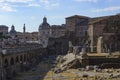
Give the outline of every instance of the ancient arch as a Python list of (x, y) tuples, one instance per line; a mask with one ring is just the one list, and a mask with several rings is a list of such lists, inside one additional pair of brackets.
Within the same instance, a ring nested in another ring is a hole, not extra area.
[(4, 62), (4, 67), (8, 67), (9, 65), (8, 59), (5, 59)]
[(20, 55), (20, 62), (23, 62), (23, 57), (24, 56)]
[(26, 54), (26, 60), (29, 61), (29, 54)]
[(24, 55), (24, 61), (28, 60), (27, 59), (27, 55), (25, 53)]
[(31, 52), (30, 54), (30, 58), (33, 58), (33, 54)]
[(10, 65), (14, 65), (14, 59), (13, 56), (10, 60)]
[(19, 62), (19, 58), (18, 55), (15, 59), (15, 62), (18, 63)]

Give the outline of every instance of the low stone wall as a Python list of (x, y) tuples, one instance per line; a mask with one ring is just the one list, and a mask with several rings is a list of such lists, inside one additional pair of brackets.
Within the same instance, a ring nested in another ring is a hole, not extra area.
[[(113, 64), (120, 63), (120, 58), (99, 58), (95, 57), (97, 58), (90, 58), (89, 61), (89, 65), (97, 65), (101, 66), (102, 64), (104, 68), (107, 67), (105, 68), (110, 67), (112, 66), (106, 65), (108, 64)], [(113, 68), (120, 68), (120, 66), (115, 67), (117, 66), (113, 66)], [(107, 64), (105, 64), (106, 62)], [(105, 65), (103, 65), (103, 64), (104, 64)]]

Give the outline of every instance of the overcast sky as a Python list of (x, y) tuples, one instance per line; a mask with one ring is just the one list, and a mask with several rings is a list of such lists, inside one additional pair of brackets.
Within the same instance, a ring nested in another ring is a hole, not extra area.
[(56, 24), (57, 25), (64, 24), (65, 22), (65, 17), (71, 16), (74, 15), (82, 15), (92, 17), (104, 16), (109, 15), (114, 15), (118, 13), (120, 13), (120, 0), (0, 0), (0, 25), (6, 25), (10, 27), (11, 27), (12, 23), (14, 25), (16, 30), (18, 31), (22, 31), (24, 22), (26, 24), (26, 28), (28, 32), (38, 31), (38, 28), (39, 26), (42, 22), (43, 17), (46, 16), (50, 25)]

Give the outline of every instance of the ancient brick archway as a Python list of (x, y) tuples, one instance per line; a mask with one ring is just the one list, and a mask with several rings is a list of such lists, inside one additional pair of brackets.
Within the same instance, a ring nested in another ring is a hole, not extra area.
[(16, 56), (15, 61), (17, 64), (19, 62), (19, 58), (20, 57)]
[(25, 54), (24, 54), (24, 61), (25, 63), (27, 59), (27, 55)]
[(8, 59), (5, 59), (4, 62), (4, 67), (8, 67), (9, 65)]
[(118, 50), (119, 50), (119, 40), (116, 38), (119, 38), (115, 35), (110, 35), (108, 36), (104, 35), (104, 43), (103, 48), (108, 50), (106, 51), (108, 52), (109, 51), (114, 52)]
[(20, 55), (20, 62), (23, 62), (23, 57), (24, 56)]
[(15, 61), (14, 63), (14, 59), (13, 56), (10, 60), (10, 65), (14, 65)]

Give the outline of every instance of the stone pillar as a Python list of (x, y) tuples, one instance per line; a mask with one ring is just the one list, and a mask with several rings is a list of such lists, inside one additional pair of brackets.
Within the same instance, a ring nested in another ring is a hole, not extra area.
[(102, 36), (98, 38), (97, 47), (97, 53), (102, 53), (103, 51), (103, 37)]
[(79, 54), (79, 47), (78, 46), (74, 46), (73, 49), (73, 53), (76, 54), (74, 55)]
[(25, 38), (26, 28), (24, 23), (23, 28), (23, 38), (25, 44), (26, 42), (26, 36)]
[(72, 53), (73, 51), (73, 46), (71, 41), (69, 41), (69, 48), (68, 53)]
[(94, 45), (92, 44), (91, 43), (90, 48), (91, 52), (94, 52)]
[(89, 33), (90, 37), (90, 51), (93, 52), (94, 52), (94, 42), (93, 39), (94, 41), (93, 37), (94, 39), (94, 35), (93, 31), (94, 33), (93, 29), (93, 25), (90, 25)]
[(112, 47), (112, 44), (110, 42), (109, 49), (109, 55), (113, 54), (112, 53), (111, 51)]
[(89, 61), (85, 47), (84, 49), (83, 47), (80, 53), (81, 59), (81, 63), (82, 67), (84, 67), (88, 65), (89, 65)]
[(107, 47), (106, 43), (104, 43), (103, 50), (104, 53), (107, 53)]

